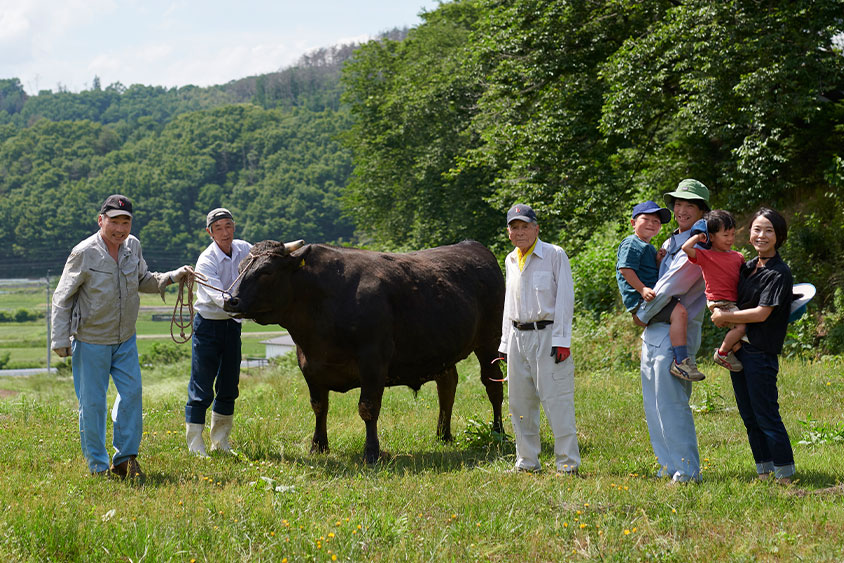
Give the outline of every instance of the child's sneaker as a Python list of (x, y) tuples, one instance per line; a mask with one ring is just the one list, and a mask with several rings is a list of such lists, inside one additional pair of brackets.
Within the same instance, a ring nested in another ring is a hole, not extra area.
[(727, 355), (721, 355), (718, 349), (716, 349), (713, 358), (716, 363), (726, 368), (732, 372), (738, 372), (743, 370), (743, 366), (731, 349)]
[(690, 358), (686, 357), (679, 365), (676, 361), (673, 361), (669, 369), (670, 373), (676, 377), (687, 381), (696, 382), (705, 379), (705, 375), (699, 371), (695, 365), (691, 363)]

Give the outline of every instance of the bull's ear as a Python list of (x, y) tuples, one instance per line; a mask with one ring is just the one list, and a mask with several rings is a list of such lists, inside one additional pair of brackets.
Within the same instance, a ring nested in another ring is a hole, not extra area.
[(288, 254), (300, 248), (306, 243), (302, 239), (296, 241), (285, 243), (284, 244), (285, 253)]

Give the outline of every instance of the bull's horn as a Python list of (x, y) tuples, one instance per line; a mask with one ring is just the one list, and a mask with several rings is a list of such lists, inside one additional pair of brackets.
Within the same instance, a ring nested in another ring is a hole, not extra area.
[(284, 243), (285, 252), (290, 253), (300, 248), (306, 243), (301, 239), (296, 241)]

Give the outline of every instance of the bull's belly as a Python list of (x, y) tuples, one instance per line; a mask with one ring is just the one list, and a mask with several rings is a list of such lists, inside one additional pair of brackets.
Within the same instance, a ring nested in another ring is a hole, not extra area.
[[(339, 364), (323, 365), (319, 370), (314, 368), (302, 370), (309, 387), (323, 388), (330, 391), (343, 393), (362, 387), (362, 378), (356, 367), (347, 364), (343, 365)], [(436, 380), (446, 370), (453, 367), (461, 358), (445, 365), (441, 362), (432, 365), (408, 364), (393, 365), (389, 369), (384, 387), (406, 386), (418, 391), (423, 384)]]

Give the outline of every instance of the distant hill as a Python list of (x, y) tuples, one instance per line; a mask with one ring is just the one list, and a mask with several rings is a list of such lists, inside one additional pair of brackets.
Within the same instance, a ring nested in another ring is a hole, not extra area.
[[(108, 193), (123, 193), (134, 200), (137, 208), (132, 232), (140, 236), (149, 266), (162, 269), (193, 262), (209, 241), (202, 220), (207, 210), (220, 205), (232, 208), (238, 223), (238, 235), (250, 240), (303, 238), (313, 242), (345, 243), (355, 239), (355, 223), (341, 211), (341, 197), (352, 171), (351, 156), (338, 139), (350, 127), (348, 111), (341, 106), (341, 69), (359, 45), (349, 44), (318, 49), (303, 56), (294, 66), (272, 73), (238, 79), (225, 84), (208, 87), (187, 86), (176, 88), (115, 83), (103, 88), (96, 79), (90, 89), (79, 93), (43, 91), (27, 97), (18, 79), (0, 79), (0, 239), (0, 278), (58, 274), (72, 246), (96, 229), (96, 210)], [(383, 35), (400, 41), (407, 35), (407, 29), (397, 29)]]

